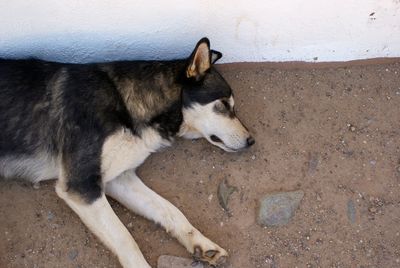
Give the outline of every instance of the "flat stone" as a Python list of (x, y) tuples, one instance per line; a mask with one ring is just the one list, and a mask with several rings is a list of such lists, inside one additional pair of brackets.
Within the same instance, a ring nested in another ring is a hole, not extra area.
[(282, 226), (288, 224), (291, 219), (294, 215), (295, 211), (298, 207), (301, 201), (304, 196), (304, 192), (300, 190), (298, 191), (286, 192), (271, 194), (267, 195), (262, 199), (258, 215), (258, 223), (262, 226), (267, 226), (271, 227), (276, 226)]
[(157, 268), (204, 268), (203, 264), (199, 262), (196, 262), (192, 259), (190, 259), (179, 257), (167, 255), (163, 255), (158, 258)]

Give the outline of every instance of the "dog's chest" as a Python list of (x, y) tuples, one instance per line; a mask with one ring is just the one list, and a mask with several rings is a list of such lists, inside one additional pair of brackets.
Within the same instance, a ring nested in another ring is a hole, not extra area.
[(107, 138), (103, 145), (101, 160), (101, 168), (104, 182), (110, 181), (118, 176), (123, 172), (130, 169), (134, 169), (143, 163), (146, 158), (152, 153), (163, 147), (170, 145), (170, 142), (162, 138), (158, 132), (152, 128), (148, 128), (143, 130), (140, 136), (134, 136), (130, 131), (123, 129), (116, 132)]

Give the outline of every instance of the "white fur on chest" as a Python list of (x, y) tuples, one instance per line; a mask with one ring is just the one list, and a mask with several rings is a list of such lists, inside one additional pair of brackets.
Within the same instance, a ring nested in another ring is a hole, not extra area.
[(101, 160), (101, 168), (103, 176), (103, 182), (109, 181), (115, 178), (123, 172), (130, 169), (134, 169), (143, 163), (146, 158), (152, 153), (163, 147), (170, 145), (170, 142), (162, 138), (158, 132), (150, 127), (143, 130), (140, 136), (133, 135), (129, 130), (123, 129), (119, 130), (107, 138), (104, 144), (103, 144)]

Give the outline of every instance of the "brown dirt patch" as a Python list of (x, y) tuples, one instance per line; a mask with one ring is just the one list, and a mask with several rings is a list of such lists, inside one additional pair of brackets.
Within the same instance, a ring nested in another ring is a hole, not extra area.
[[(207, 236), (228, 250), (231, 256), (229, 267), (400, 267), (400, 62), (387, 64), (313, 68), (283, 68), (257, 64), (250, 68), (246, 65), (232, 65), (219, 67), (235, 92), (236, 107), (239, 115), (254, 134), (257, 143), (251, 150), (238, 154), (225, 153), (203, 141), (177, 141), (174, 147), (151, 156), (138, 171), (145, 183), (180, 208), (192, 223)], [(43, 183), (38, 191), (23, 183), (1, 181), (0, 186), (0, 267), (119, 267), (117, 260), (85, 227), (78, 218), (53, 192), (54, 182)], [(188, 257), (188, 253), (158, 226), (133, 214), (115, 202), (111, 202), (116, 212), (135, 238), (147, 259), (155, 266), (158, 256), (166, 254)], [(279, 191), (289, 191), (299, 189), (305, 191), (305, 197), (290, 224), (279, 228), (262, 228), (255, 223), (258, 201), (264, 194)], [(229, 206), (232, 215), (228, 216), (218, 204), (217, 189), (219, 182), (225, 178), (239, 190), (231, 195)], [(348, 213), (349, 205), (355, 212), (351, 223)]]

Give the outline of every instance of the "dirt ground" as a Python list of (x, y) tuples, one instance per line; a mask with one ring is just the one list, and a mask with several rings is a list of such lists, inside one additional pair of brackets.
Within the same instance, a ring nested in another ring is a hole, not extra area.
[[(194, 141), (178, 140), (173, 147), (151, 156), (138, 171), (146, 184), (177, 206), (199, 230), (229, 251), (231, 257), (225, 267), (243, 268), (266, 267), (400, 267), (400, 60), (393, 63), (372, 64), (367, 62), (350, 66), (299, 64), (240, 64), (222, 65), (218, 67), (234, 89), (237, 112), (255, 136), (257, 144), (248, 151), (237, 154), (226, 153), (202, 140)], [(61, 267), (65, 268), (108, 267), (120, 267), (116, 259), (85, 227), (78, 218), (54, 193), (54, 182), (42, 183), (38, 190), (26, 183), (1, 181), (0, 186), (0, 267)], [(111, 202), (114, 209), (136, 240), (151, 265), (155, 267), (158, 256), (165, 254), (190, 257), (183, 247), (158, 226), (130, 212), (115, 202)], [(261, 228), (255, 221), (260, 199), (267, 193), (303, 189), (305, 195), (293, 219), (287, 226), (276, 228)], [(233, 215), (229, 216), (220, 207), (217, 196), (217, 185), (225, 178), (240, 190), (232, 195), (229, 206)]]

